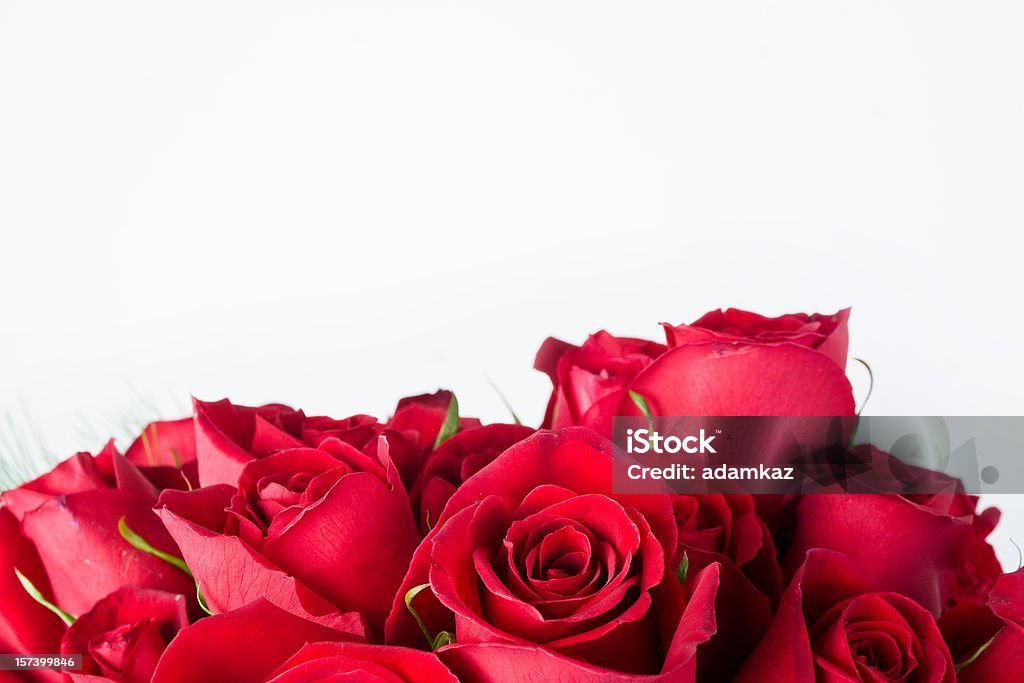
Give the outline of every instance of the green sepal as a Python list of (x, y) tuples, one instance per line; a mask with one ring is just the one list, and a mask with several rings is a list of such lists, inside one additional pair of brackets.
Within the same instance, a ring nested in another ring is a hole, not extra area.
[(455, 642), (455, 636), (451, 632), (445, 631), (441, 631), (434, 639), (432, 643), (432, 650), (435, 651), (444, 646), (451, 644)]
[(999, 632), (981, 646), (967, 659), (954, 667), (957, 674), (963, 669), (975, 661), (991, 645), (999, 634)]
[(646, 418), (648, 423), (649, 430), (654, 431), (654, 421), (651, 409), (647, 400), (642, 395), (631, 389), (627, 391), (630, 398)]
[(137, 534), (127, 525), (126, 518), (122, 516), (118, 522), (118, 529), (121, 536), (134, 548), (162, 560), (167, 563), (179, 569), (191, 578), (194, 577), (185, 562), (181, 559), (152, 547), (147, 541)]
[(684, 583), (688, 574), (689, 564), (688, 556), (685, 552), (675, 572), (677, 578), (680, 584)]
[(436, 650), (455, 641), (455, 636), (451, 632), (443, 631), (439, 632), (436, 637), (432, 637), (424, 622), (412, 605), (412, 600), (421, 592), (425, 589), (429, 588), (429, 582), (415, 586), (407, 591), (404, 597), (404, 601), (407, 609), (416, 621), (419, 627), (432, 651)]
[(201, 590), (199, 582), (197, 580), (196, 585), (196, 596), (199, 606), (206, 614), (210, 616), (214, 616), (214, 612), (210, 609)]
[(434, 445), (435, 450), (445, 441), (455, 435), (458, 430), (459, 424), (459, 408), (457, 398), (453, 392), (444, 420), (438, 433)]
[(511, 414), (514, 424), (518, 425), (522, 425), (520, 418), (512, 407), (511, 404), (505, 395), (497, 385), (497, 384), (488, 378), (488, 382), (497, 394), (506, 408)]
[(61, 609), (46, 599), (30, 580), (15, 567), (14, 571), (19, 581), (26, 592), (38, 603), (59, 617), (65, 625), (70, 626), (77, 618)]
[(872, 394), (875, 381), (874, 374), (871, 365), (866, 361), (856, 357), (852, 359), (859, 363), (867, 370), (869, 377), (869, 386), (868, 391), (857, 413), (858, 418), (862, 414), (864, 409)]
[(417, 612), (412, 606), (412, 600), (423, 590), (429, 587), (429, 583), (424, 583), (413, 587), (407, 591), (404, 597), (404, 601), (407, 609), (414, 618), (425, 638), (432, 650), (434, 645), (434, 640), (431, 636), (424, 622)]

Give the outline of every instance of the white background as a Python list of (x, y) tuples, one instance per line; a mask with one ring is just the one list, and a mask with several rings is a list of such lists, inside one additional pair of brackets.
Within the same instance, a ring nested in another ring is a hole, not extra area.
[[(1023, 414), (1021, 229), (1024, 224), (1024, 5), (1018, 2), (558, 3), (229, 2), (87, 3), (0, 3), (0, 407), (23, 433), (39, 433), (55, 456), (96, 446), (121, 423), (185, 410), (189, 394), (247, 402), (286, 401), (318, 414), (388, 413), (399, 396), (447, 386), (457, 391), (465, 413), (495, 420), (508, 417), (489, 377), (528, 423), (539, 422), (550, 386), (531, 368), (534, 351), (549, 333), (577, 342), (596, 329), (658, 338), (658, 321), (688, 322), (710, 308), (733, 305), (772, 314), (853, 307), (851, 354), (870, 360), (877, 378), (870, 414)], [(995, 540), (1008, 569), (1019, 564), (1010, 537), (1024, 543), (1024, 503), (1002, 500), (1008, 516)], [(862, 370), (850, 367), (858, 397), (867, 389)]]

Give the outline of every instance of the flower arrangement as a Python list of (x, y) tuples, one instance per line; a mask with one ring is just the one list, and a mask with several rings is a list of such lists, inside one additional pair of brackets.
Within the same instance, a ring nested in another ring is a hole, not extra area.
[(579, 346), (549, 338), (538, 352), (536, 367), (550, 376), (553, 388), (541, 428), (464, 418), (449, 391), (401, 399), (390, 419), (313, 417), (285, 405), (248, 406), (195, 400), (191, 417), (148, 424), (123, 454), (111, 442), (97, 454), (77, 453), (47, 473), (0, 495), (0, 653), (25, 656), (79, 656), (74, 665), (0, 671), (0, 680), (173, 682), (438, 681), (508, 682), (885, 681), (924, 683), (1024, 680), (1024, 572), (1004, 574), (987, 540), (1000, 515), (964, 493), (909, 495), (620, 494), (611, 487), (612, 418), (642, 411), (655, 415), (855, 415), (855, 401), (846, 373), (849, 312), (768, 318), (741, 310), (713, 311), (690, 325), (666, 325), (664, 343), (595, 333)]

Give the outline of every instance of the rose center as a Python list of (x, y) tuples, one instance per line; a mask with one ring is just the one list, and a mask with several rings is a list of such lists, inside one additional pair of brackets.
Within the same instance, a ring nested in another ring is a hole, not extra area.
[(591, 560), (591, 546), (589, 538), (584, 534), (570, 526), (565, 526), (545, 536), (538, 546), (530, 575), (535, 580), (549, 580), (577, 576), (586, 570)]
[(269, 524), (277, 514), (287, 507), (301, 504), (303, 496), (315, 475), (308, 472), (300, 472), (281, 479), (269, 477), (259, 481), (257, 488), (258, 500), (256, 504), (256, 508), (263, 522)]

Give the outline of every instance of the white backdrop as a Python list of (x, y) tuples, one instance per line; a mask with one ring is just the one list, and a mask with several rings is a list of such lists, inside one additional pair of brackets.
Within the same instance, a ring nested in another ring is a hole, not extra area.
[[(531, 366), (534, 351), (548, 333), (577, 341), (596, 329), (658, 337), (658, 321), (687, 322), (711, 307), (738, 306), (768, 313), (853, 307), (851, 353), (871, 361), (877, 381), (868, 414), (1024, 414), (1020, 230), (1024, 221), (1024, 88), (1024, 5), (1018, 2), (726, 3), (516, 3), (272, 2), (87, 3), (38, 1), (0, 5), (0, 408), (59, 455), (96, 446), (121, 423), (185, 410), (189, 394), (247, 402), (286, 401), (315, 413), (388, 412), (399, 396), (447, 386), (457, 391), (464, 413), (500, 420), (508, 415), (487, 378), (500, 387), (525, 421), (538, 422), (549, 385)], [(1024, 505), (1019, 498), (999, 501), (1008, 511), (995, 542), (1009, 569), (1019, 563), (1010, 537), (1024, 543)], [(859, 396), (866, 378), (850, 367)]]

